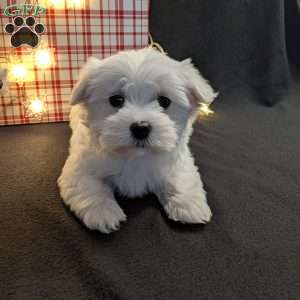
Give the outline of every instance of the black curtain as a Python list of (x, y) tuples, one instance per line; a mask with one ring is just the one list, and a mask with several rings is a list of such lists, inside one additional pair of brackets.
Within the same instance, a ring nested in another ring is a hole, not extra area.
[(157, 42), (161, 43), (170, 56), (179, 59), (190, 57), (203, 73), (222, 94), (232, 90), (241, 89), (251, 95), (255, 101), (268, 105), (273, 105), (284, 98), (292, 79), (291, 72), (296, 64), (300, 65), (300, 0), (234, 0), (227, 1), (213, 0), (165, 0), (163, 1), (151, 1), (151, 12), (150, 31)]

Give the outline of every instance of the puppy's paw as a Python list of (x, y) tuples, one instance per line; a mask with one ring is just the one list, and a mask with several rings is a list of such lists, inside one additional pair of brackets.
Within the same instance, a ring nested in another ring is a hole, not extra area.
[(210, 209), (206, 201), (201, 199), (188, 201), (186, 200), (181, 201), (180, 199), (174, 198), (168, 201), (164, 208), (169, 218), (175, 221), (179, 221), (183, 223), (197, 224), (202, 223), (207, 223), (211, 220), (212, 214)]
[(108, 234), (109, 233), (118, 230), (121, 222), (126, 221), (126, 216), (122, 210), (119, 206), (115, 201), (108, 202), (102, 203), (95, 207), (91, 207), (86, 210), (81, 216), (83, 222), (89, 229), (94, 230), (99, 230), (100, 232)]

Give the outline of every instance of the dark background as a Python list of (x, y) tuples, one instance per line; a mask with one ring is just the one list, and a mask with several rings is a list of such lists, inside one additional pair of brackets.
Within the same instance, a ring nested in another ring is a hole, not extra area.
[(203, 73), (220, 91), (226, 93), (239, 87), (250, 91), (256, 100), (266, 105), (273, 105), (283, 99), (285, 93), (289, 86), (290, 80), (290, 64), (300, 63), (300, 8), (298, 0), (233, 0), (229, 1), (211, 0), (207, 1), (191, 0), (168, 0), (164, 1), (151, 1), (151, 14), (150, 31), (155, 39), (165, 47), (169, 55), (178, 59), (183, 59), (187, 57), (192, 57), (195, 63)]
[(221, 94), (212, 106), (216, 113), (210, 117), (203, 117), (196, 123), (191, 145), (208, 194), (208, 200), (214, 215), (211, 223), (205, 226), (182, 225), (168, 220), (153, 195), (140, 199), (118, 199), (129, 219), (118, 232), (108, 235), (90, 231), (83, 227), (63, 205), (55, 184), (67, 155), (70, 131), (66, 123), (56, 124), (4, 127), (0, 128), (0, 299), (237, 299), (300, 299), (299, 229), (300, 225), (300, 85), (297, 69), (299, 62), (299, 6), (296, 0), (285, 1), (271, 0), (232, 0), (228, 1), (206, 0), (165, 0), (151, 2), (151, 30), (153, 37), (165, 47), (169, 54), (179, 59), (191, 56), (204, 75)]

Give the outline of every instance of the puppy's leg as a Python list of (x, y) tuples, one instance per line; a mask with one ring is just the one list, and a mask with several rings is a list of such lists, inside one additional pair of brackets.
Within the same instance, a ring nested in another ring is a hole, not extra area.
[(61, 195), (64, 201), (70, 208), (83, 222), (87, 227), (93, 230), (98, 230), (104, 233), (109, 233), (119, 228), (121, 222), (126, 220), (126, 216), (115, 200), (113, 193), (110, 187), (93, 177), (88, 175), (78, 173), (68, 174), (68, 176), (63, 172), (58, 181)]
[(193, 164), (189, 167), (185, 166), (181, 168), (178, 168), (171, 180), (169, 178), (163, 194), (164, 195), (159, 197), (166, 213), (170, 219), (186, 223), (206, 223), (210, 221), (212, 214), (207, 202), (206, 195), (200, 176), (196, 167)]

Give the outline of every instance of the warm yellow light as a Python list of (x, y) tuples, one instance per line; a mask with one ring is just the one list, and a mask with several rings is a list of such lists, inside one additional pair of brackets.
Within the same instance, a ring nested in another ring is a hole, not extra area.
[(54, 61), (52, 52), (50, 49), (46, 48), (44, 49), (38, 49), (35, 53), (35, 61), (38, 68), (48, 68), (52, 65)]
[(38, 98), (36, 98), (31, 100), (30, 99), (28, 107), (29, 111), (32, 115), (40, 115), (44, 112), (45, 108), (44, 102), (40, 99)]
[(84, 0), (68, 0), (68, 6), (71, 7), (80, 8), (84, 6)]
[(215, 112), (214, 111), (210, 109), (208, 104), (204, 103), (200, 103), (199, 112), (204, 115), (209, 116), (207, 115), (211, 115)]
[(25, 108), (26, 114), (28, 117), (32, 117), (37, 119), (41, 121), (44, 115), (47, 110), (46, 100), (46, 96), (42, 98), (34, 96), (35, 97), (30, 98), (23, 103)]
[(65, 0), (48, 0), (51, 6), (52, 4), (54, 7), (55, 8), (64, 8)]
[(28, 74), (28, 70), (25, 65), (21, 63), (17, 63), (17, 64), (12, 65), (11, 70), (11, 74), (12, 76), (15, 81), (20, 82), (26, 81)]

